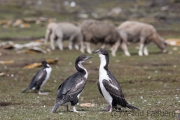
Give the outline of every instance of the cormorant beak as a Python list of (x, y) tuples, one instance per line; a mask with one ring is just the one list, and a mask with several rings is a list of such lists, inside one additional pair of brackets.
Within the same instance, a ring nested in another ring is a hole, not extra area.
[(86, 57), (85, 61), (92, 58), (92, 56), (86, 56)]
[(98, 53), (99, 52), (99, 48), (98, 50), (93, 51), (93, 53)]

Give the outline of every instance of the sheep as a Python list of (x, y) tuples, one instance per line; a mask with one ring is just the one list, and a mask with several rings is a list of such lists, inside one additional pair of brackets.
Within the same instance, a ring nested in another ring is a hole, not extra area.
[(44, 42), (46, 45), (49, 39), (50, 41), (50, 36), (54, 27), (58, 24), (54, 22), (50, 22), (47, 26), (45, 34), (45, 38)]
[(120, 34), (122, 40), (121, 47), (124, 52), (126, 56), (130, 56), (130, 53), (128, 52), (127, 43), (130, 42), (135, 43), (139, 42), (140, 44), (139, 53), (138, 51), (139, 56), (143, 56), (143, 51), (144, 53), (144, 55), (148, 56), (149, 52), (148, 54), (147, 46), (150, 42), (154, 42), (162, 51), (164, 53), (168, 52), (167, 51), (167, 44), (163, 38), (158, 34), (156, 30), (152, 25), (140, 22), (132, 21), (125, 21), (117, 28)]
[(116, 52), (120, 44), (120, 37), (118, 32), (116, 28), (112, 23), (100, 21), (94, 20), (84, 20), (81, 25), (82, 35), (83, 33), (83, 39), (86, 44), (86, 49), (89, 54), (93, 53), (92, 52), (90, 47), (90, 43), (96, 44), (101, 43), (102, 43), (104, 47), (105, 44), (108, 44), (113, 47), (111, 47), (112, 56), (115, 56), (116, 54)]
[(79, 46), (76, 44), (80, 44), (81, 48), (81, 52), (84, 53), (83, 42), (82, 43), (83, 37), (84, 36), (82, 36), (80, 27), (74, 25), (74, 24), (66, 22), (63, 22), (59, 23), (52, 23), (47, 26), (46, 34), (45, 39), (45, 44), (47, 40), (48, 40), (49, 35), (50, 37), (50, 45), (52, 50), (55, 50), (55, 45), (54, 43), (56, 39), (58, 41), (56, 41), (60, 50), (63, 50), (63, 45), (62, 40), (66, 40), (69, 39), (70, 41), (69, 46), (68, 46), (70, 50), (74, 47), (77, 49), (79, 49)]

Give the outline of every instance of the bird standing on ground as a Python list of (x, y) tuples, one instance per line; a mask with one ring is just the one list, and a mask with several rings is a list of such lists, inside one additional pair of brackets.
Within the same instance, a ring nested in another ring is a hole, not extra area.
[(31, 82), (28, 87), (29, 88), (24, 89), (22, 92), (22, 93), (26, 92), (26, 91), (31, 89), (34, 90), (39, 91), (37, 92), (41, 95), (47, 95), (48, 93), (42, 92), (41, 93), (40, 88), (46, 83), (50, 76), (52, 69), (49, 64), (48, 65), (46, 61), (43, 61), (42, 64), (43, 66), (37, 73), (33, 78)]
[(91, 57), (85, 55), (81, 55), (76, 59), (75, 63), (75, 67), (77, 71), (77, 72), (72, 75), (65, 80), (59, 87), (57, 92), (57, 96), (56, 101), (52, 110), (51, 109), (51, 113), (53, 113), (57, 110), (60, 105), (66, 105), (67, 107), (67, 111), (69, 111), (68, 106), (68, 104), (71, 104), (73, 107), (73, 112), (79, 112), (76, 109), (75, 105), (78, 103), (80, 95), (85, 86), (87, 78), (88, 78), (88, 73), (86, 69), (82, 66), (82, 63), (91, 58)]
[(99, 76), (99, 80), (97, 84), (100, 92), (107, 102), (108, 102), (109, 106), (107, 106), (106, 110), (111, 113), (113, 108), (117, 108), (120, 109), (120, 107), (127, 107), (131, 109), (135, 109), (139, 110), (138, 108), (130, 104), (125, 100), (124, 95), (121, 88), (119, 84), (115, 78), (108, 69), (109, 59), (109, 55), (107, 51), (105, 49), (101, 48), (93, 52), (98, 53), (98, 54), (100, 58)]

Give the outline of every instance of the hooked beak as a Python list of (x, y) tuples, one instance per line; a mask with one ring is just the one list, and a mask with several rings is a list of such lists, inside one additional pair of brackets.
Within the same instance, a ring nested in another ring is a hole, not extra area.
[(92, 56), (87, 56), (85, 60), (85, 61), (92, 58)]
[(93, 51), (93, 53), (98, 53), (99, 52), (99, 48), (98, 50)]

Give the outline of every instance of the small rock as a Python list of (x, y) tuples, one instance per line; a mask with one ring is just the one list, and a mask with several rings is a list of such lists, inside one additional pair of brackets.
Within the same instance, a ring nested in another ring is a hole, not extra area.
[(95, 105), (91, 103), (81, 103), (80, 106), (83, 107), (94, 107)]

